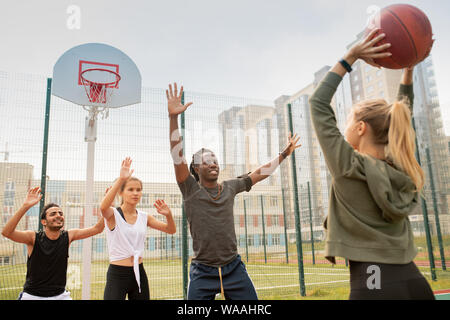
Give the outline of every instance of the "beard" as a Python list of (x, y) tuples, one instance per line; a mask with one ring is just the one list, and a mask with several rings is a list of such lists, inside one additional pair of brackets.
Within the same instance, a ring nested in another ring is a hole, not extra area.
[(58, 231), (64, 228), (64, 223), (63, 223), (59, 225), (53, 225), (51, 226), (47, 225), (46, 228), (50, 231)]

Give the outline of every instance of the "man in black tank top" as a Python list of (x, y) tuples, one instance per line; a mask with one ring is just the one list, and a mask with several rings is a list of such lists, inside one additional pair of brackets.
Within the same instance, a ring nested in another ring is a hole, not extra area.
[(21, 231), (16, 230), (17, 225), (26, 212), (39, 202), (42, 196), (40, 193), (41, 189), (38, 187), (30, 189), (22, 206), (5, 225), (2, 231), (3, 236), (13, 241), (26, 244), (28, 252), (27, 269), (26, 280), (23, 292), (19, 295), (19, 300), (44, 300), (48, 299), (65, 300), (71, 300), (69, 292), (65, 290), (69, 247), (72, 241), (84, 239), (95, 235), (102, 232), (104, 228), (104, 222), (102, 218), (98, 220), (97, 224), (89, 228), (81, 229), (72, 229), (67, 231), (63, 230), (64, 224), (64, 216), (62, 210), (57, 204), (51, 203), (45, 206), (41, 214), (41, 220), (44, 230), (37, 232), (31, 230)]

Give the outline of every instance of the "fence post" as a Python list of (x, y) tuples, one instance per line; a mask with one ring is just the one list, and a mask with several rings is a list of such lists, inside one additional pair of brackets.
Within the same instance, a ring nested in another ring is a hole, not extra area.
[[(293, 185), (294, 203), (295, 225), (296, 231), (297, 253), (299, 276), (300, 292), (301, 296), (306, 296), (306, 293), (304, 277), (303, 254), (302, 249), (301, 229), (300, 224), (301, 222), (300, 217), (300, 213), (298, 193), (297, 176), (295, 154), (295, 149), (291, 156), (292, 166), (292, 175)], [(287, 105), (288, 111), (289, 128), (292, 135), (293, 133), (292, 105), (289, 104)]]
[(286, 212), (284, 194), (284, 188), (281, 189), (282, 193), (282, 197), (283, 213), (284, 234), (285, 240), (285, 247), (286, 259), (286, 263), (289, 264), (289, 258), (288, 239), (286, 221), (287, 221), (286, 216)]
[[(182, 209), (182, 263), (183, 285), (183, 297), (186, 301), (187, 298), (188, 278), (188, 252), (187, 229), (187, 221), (184, 203), (183, 200)], [(186, 153), (185, 144), (185, 112), (181, 113), (180, 121), (181, 133), (183, 152)], [(184, 106), (184, 91), (181, 98), (181, 102)]]
[(263, 195), (260, 195), (261, 208), (262, 218), (262, 227), (263, 235), (262, 233), (263, 238), (264, 254), (265, 262), (267, 265), (267, 258), (266, 243), (265, 226), (264, 208), (263, 199)]
[[(432, 280), (436, 280), (435, 264), (434, 259), (433, 250), (430, 232), (429, 226), (427, 206), (426, 202), (423, 196), (419, 194), (419, 196), (421, 200), (422, 211), (424, 220), (424, 225), (427, 243), (428, 256), (429, 258)], [(415, 138), (416, 152), (416, 158), (417, 160), (419, 165), (421, 165), (420, 155), (419, 151), (419, 147), (417, 139), (417, 133)], [(414, 116), (412, 119), (412, 123), (414, 131), (416, 132), (415, 121)]]
[(309, 210), (310, 228), (311, 238), (312, 256), (312, 260), (314, 266), (315, 264), (315, 260), (314, 241), (313, 225), (312, 220), (312, 209), (311, 198), (310, 187), (310, 183), (308, 180), (307, 184), (308, 198), (309, 206)]
[(432, 169), (430, 153), (429, 152), (429, 148), (426, 148), (426, 154), (428, 165), (430, 181), (430, 186), (432, 194), (433, 204), (435, 217), (435, 221), (438, 241), (440, 253), (442, 268), (445, 272), (446, 268), (445, 255), (443, 245), (442, 238), (439, 215), (437, 202), (435, 190), (434, 181)]
[(51, 101), (51, 94), (52, 78), (47, 78), (46, 104), (44, 126), (44, 131), (43, 150), (42, 157), (41, 180), (41, 191), (42, 197), (40, 201), (40, 206), (38, 217), (38, 229), (40, 232), (43, 228), (41, 221), (40, 215), (45, 205), (47, 174), (46, 175), (47, 169), (47, 157), (49, 130), (49, 124)]
[(247, 200), (243, 199), (244, 207), (244, 217), (245, 235), (245, 242), (246, 252), (246, 256), (247, 264), (249, 260), (248, 249), (248, 238), (247, 221), (247, 214), (246, 205), (246, 201)]

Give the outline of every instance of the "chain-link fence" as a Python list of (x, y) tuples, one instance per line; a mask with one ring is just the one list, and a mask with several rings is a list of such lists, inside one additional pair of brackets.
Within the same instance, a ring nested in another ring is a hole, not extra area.
[[(254, 170), (277, 156), (287, 142), (288, 133), (292, 131), (300, 136), (302, 146), (268, 178), (253, 187), (249, 193), (241, 193), (235, 198), (234, 217), (238, 249), (261, 299), (288, 299), (306, 295), (323, 295), (349, 287), (349, 274), (346, 260), (338, 259), (334, 267), (323, 256), (325, 232), (322, 225), (327, 212), (331, 180), (311, 125), (307, 95), (291, 98), (283, 97), (274, 102), (199, 93), (186, 91), (185, 101), (195, 103), (186, 111), (184, 137), (186, 158), (189, 164), (193, 153), (204, 147), (213, 150), (219, 160), (221, 180), (231, 179)], [(0, 131), (0, 179), (1, 229), (20, 207), (29, 188), (45, 184), (45, 201), (60, 204), (65, 216), (65, 229), (84, 227), (87, 147), (84, 138), (87, 113), (83, 108), (52, 96), (49, 115), (48, 142), (44, 144), (44, 131), (47, 81), (44, 77), (1, 72), (0, 77), (0, 109), (3, 121)], [(94, 220), (99, 217), (99, 205), (107, 188), (118, 177), (121, 162), (127, 155), (133, 159), (134, 175), (143, 181), (143, 195), (138, 208), (160, 219), (153, 205), (156, 199), (164, 199), (172, 210), (178, 230), (173, 236), (148, 228), (145, 245), (144, 266), (147, 271), (152, 299), (184, 299), (187, 282), (187, 263), (192, 255), (192, 242), (188, 232), (183, 233), (182, 197), (176, 182), (169, 147), (169, 123), (164, 89), (143, 88), (141, 104), (112, 110), (99, 116), (95, 155), (93, 207)], [(450, 257), (450, 215), (443, 213), (436, 215), (446, 193), (427, 181), (425, 196), (428, 211), (424, 213), (422, 205), (410, 218), (419, 252), (415, 260), (425, 274), (432, 274), (435, 269), (444, 269), (445, 260), (441, 257)], [(0, 299), (16, 299), (25, 282), (27, 255), (27, 247), (0, 236)], [(91, 299), (103, 299), (107, 269), (109, 265), (105, 231), (91, 239)], [(75, 241), (70, 245), (67, 287), (74, 299), (81, 299), (84, 275), (82, 254), (84, 241)], [(39, 208), (38, 204), (27, 212), (17, 227), (21, 230), (39, 230)], [(423, 159), (424, 165), (436, 175), (443, 175), (431, 160)], [(47, 148), (46, 173), (42, 175), (43, 152)], [(183, 250), (183, 235), (187, 241), (187, 250)]]

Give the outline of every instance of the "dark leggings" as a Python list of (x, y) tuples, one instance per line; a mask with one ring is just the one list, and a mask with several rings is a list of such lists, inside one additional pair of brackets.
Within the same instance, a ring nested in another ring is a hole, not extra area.
[(150, 300), (148, 281), (148, 279), (142, 263), (139, 265), (140, 279), (141, 291), (139, 294), (139, 288), (135, 276), (133, 267), (119, 266), (110, 264), (107, 273), (107, 277), (104, 295), (104, 300), (125, 300), (128, 293), (128, 300)]
[(429, 284), (413, 262), (403, 265), (399, 265), (350, 261), (350, 282), (351, 290), (349, 300), (434, 300), (435, 298), (432, 290)]

